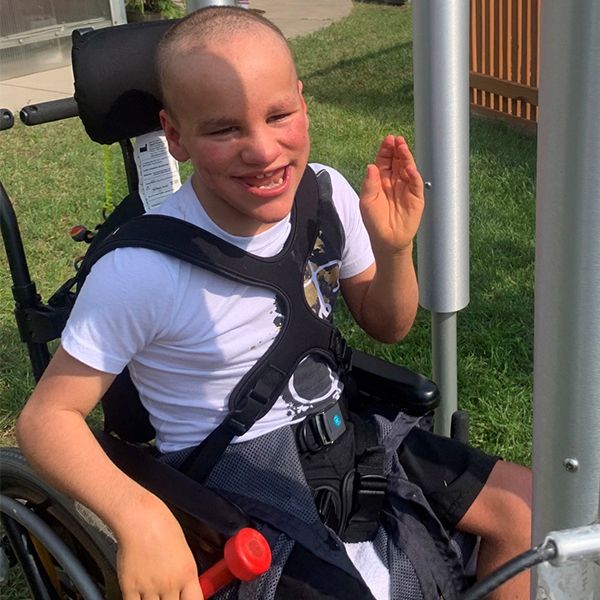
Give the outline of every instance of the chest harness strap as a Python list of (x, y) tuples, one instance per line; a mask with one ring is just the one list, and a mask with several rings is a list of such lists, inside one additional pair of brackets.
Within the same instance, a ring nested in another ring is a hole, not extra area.
[[(82, 283), (95, 262), (102, 256), (119, 247), (144, 247), (165, 253), (238, 282), (269, 289), (274, 292), (285, 317), (280, 331), (269, 349), (238, 383), (230, 395), (229, 412), (225, 419), (194, 451), (181, 469), (199, 481), (204, 480), (234, 437), (243, 435), (253, 424), (270, 410), (290, 376), (303, 358), (310, 354), (320, 354), (336, 371), (347, 366), (349, 351), (341, 334), (329, 320), (319, 318), (306, 303), (304, 289), (304, 272), (306, 260), (315, 246), (321, 223), (340, 223), (331, 200), (331, 181), (324, 170), (317, 177), (309, 166), (303, 176), (297, 192), (291, 216), (291, 231), (281, 251), (273, 257), (263, 258), (251, 254), (192, 224), (173, 217), (158, 215), (145, 215), (131, 219), (91, 250), (83, 264), (77, 279)], [(341, 248), (341, 225), (336, 233)]]

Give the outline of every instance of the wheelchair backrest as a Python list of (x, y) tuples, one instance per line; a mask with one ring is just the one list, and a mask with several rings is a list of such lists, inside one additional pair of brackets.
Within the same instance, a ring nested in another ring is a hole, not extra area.
[(72, 60), (75, 90), (74, 96), (78, 106), (79, 115), (90, 138), (97, 143), (110, 144), (134, 137), (160, 128), (158, 113), (161, 108), (160, 95), (154, 69), (154, 58), (159, 40), (174, 21), (157, 21), (131, 24), (92, 31), (73, 33)]

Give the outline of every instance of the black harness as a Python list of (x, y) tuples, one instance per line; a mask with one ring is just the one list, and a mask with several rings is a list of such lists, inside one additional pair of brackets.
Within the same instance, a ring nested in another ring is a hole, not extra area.
[[(316, 176), (309, 166), (301, 179), (291, 214), (291, 231), (281, 251), (273, 257), (263, 258), (255, 256), (192, 224), (173, 217), (158, 215), (143, 215), (132, 218), (89, 249), (77, 278), (80, 286), (97, 260), (114, 249), (122, 247), (143, 247), (165, 253), (238, 282), (266, 288), (274, 293), (285, 317), (280, 331), (267, 351), (236, 385), (229, 398), (229, 412), (222, 423), (189, 455), (179, 469), (199, 482), (206, 479), (234, 437), (242, 435), (270, 410), (301, 360), (312, 353), (324, 358), (334, 371), (343, 376), (349, 367), (350, 352), (342, 336), (331, 320), (317, 316), (307, 302), (304, 290), (305, 267), (318, 239), (336, 259), (340, 259), (344, 240), (344, 233), (332, 200), (331, 182), (327, 171), (322, 171)], [(341, 534), (347, 530), (350, 540), (366, 539), (375, 533), (385, 493), (386, 480), (383, 476), (383, 450), (377, 445), (374, 431), (362, 422), (352, 424), (359, 445), (351, 455), (359, 454), (358, 463), (351, 459), (341, 480), (336, 473), (340, 468), (320, 469), (315, 486), (315, 498), (324, 521)], [(128, 440), (149, 441), (155, 434), (128, 374), (119, 376), (104, 398), (105, 428)], [(308, 418), (298, 427), (299, 455), (308, 457), (309, 465), (314, 455), (326, 451), (344, 433), (348, 419), (347, 411), (336, 405)], [(124, 410), (123, 396), (128, 398), (128, 409)]]

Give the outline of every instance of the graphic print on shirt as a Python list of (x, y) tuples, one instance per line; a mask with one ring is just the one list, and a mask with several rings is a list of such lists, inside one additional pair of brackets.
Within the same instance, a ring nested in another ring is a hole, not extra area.
[(305, 296), (309, 305), (318, 317), (328, 319), (332, 313), (334, 304), (340, 288), (339, 277), (341, 261), (328, 256), (321, 234), (319, 235), (312, 253), (306, 265), (304, 279)]
[[(343, 387), (337, 376), (320, 356), (307, 356), (298, 366), (282, 392), (282, 398), (286, 405), (288, 417), (294, 418), (319, 411), (322, 407), (332, 403), (340, 397)], [(305, 268), (304, 279), (304, 290), (308, 305), (319, 318), (327, 319), (331, 318), (336, 299), (340, 289), (339, 278), (341, 262), (324, 242), (322, 232), (320, 233)], [(281, 324), (283, 316), (277, 306), (278, 318), (273, 322)]]

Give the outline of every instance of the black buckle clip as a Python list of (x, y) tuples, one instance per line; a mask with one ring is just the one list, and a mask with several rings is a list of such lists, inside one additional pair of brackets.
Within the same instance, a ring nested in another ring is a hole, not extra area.
[(315, 415), (315, 424), (321, 444), (325, 446), (333, 444), (346, 430), (346, 425), (344, 420), (338, 403), (326, 410)]
[(363, 492), (367, 494), (385, 494), (387, 487), (387, 477), (383, 475), (370, 474), (366, 475), (359, 475), (359, 493)]
[(387, 489), (387, 478), (383, 475), (377, 475), (372, 474), (368, 475), (359, 475), (357, 484), (358, 503), (359, 511), (362, 516), (368, 516), (369, 519), (376, 519), (382, 508)]
[(350, 366), (351, 350), (345, 339), (338, 330), (333, 330), (331, 338), (330, 347), (339, 364), (341, 365), (343, 369), (347, 370)]
[(311, 452), (317, 452), (324, 447), (332, 445), (346, 430), (346, 424), (339, 403), (337, 402), (325, 410), (313, 415), (308, 416), (301, 424), (299, 433), (303, 446)]

